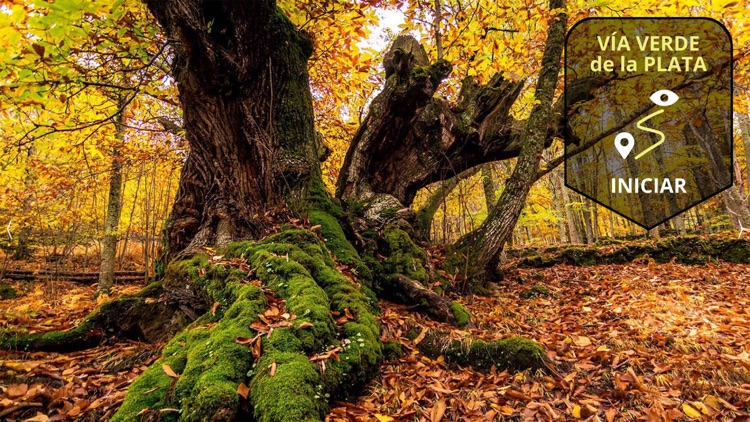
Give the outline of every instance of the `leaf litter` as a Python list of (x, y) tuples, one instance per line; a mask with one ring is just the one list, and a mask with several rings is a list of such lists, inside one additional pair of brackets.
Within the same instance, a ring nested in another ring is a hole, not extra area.
[[(404, 356), (386, 363), (378, 377), (356, 403), (337, 403), (327, 421), (412, 421), (579, 420), (606, 421), (749, 420), (750, 397), (750, 265), (711, 264), (699, 266), (647, 263), (582, 267), (560, 266), (544, 269), (511, 269), (502, 283), (494, 286), (489, 297), (467, 296), (460, 299), (472, 313), (477, 327), (466, 332), (424, 318), (405, 307), (381, 301), (384, 340), (394, 339), (401, 342)], [(418, 353), (414, 342), (406, 338), (411, 319), (423, 326), (451, 331), (454, 338), (472, 337), (495, 340), (513, 336), (529, 337), (543, 345), (550, 360), (549, 370), (512, 373), (495, 371), (481, 372), (446, 364), (442, 359), (430, 360)], [(542, 283), (551, 294), (524, 299), (521, 294)]]
[[(404, 306), (381, 301), (382, 340), (399, 340), (404, 355), (386, 363), (368, 389), (353, 403), (334, 402), (327, 421), (408, 421), (581, 420), (606, 421), (747, 420), (750, 410), (750, 321), (748, 317), (750, 266), (721, 264), (693, 266), (648, 263), (510, 270), (502, 283), (494, 286), (489, 297), (467, 296), (458, 299), (472, 312), (476, 328), (461, 330), (428, 319)], [(26, 353), (19, 351), (0, 351), (0, 419), (10, 421), (107, 420), (121, 403), (130, 383), (156, 359), (163, 344), (152, 345), (122, 340), (76, 353)], [(421, 336), (410, 342), (406, 333), (414, 324), (450, 332), (454, 338), (500, 339), (520, 335), (536, 340), (545, 348), (550, 361), (549, 369), (514, 373), (499, 371), (479, 372), (423, 357), (416, 348)], [(95, 307), (94, 287), (55, 281), (54, 300), (50, 300), (50, 282), (18, 282), (12, 286), (26, 291), (21, 298), (0, 302), (0, 327), (35, 332), (71, 328)], [(289, 325), (294, 316), (286, 313), (283, 301), (272, 301), (256, 329), (265, 334), (274, 328)], [(551, 294), (523, 299), (521, 294), (542, 283)], [(140, 285), (117, 285), (113, 297), (140, 290)], [(336, 359), (336, 349), (310, 358), (314, 360)], [(236, 339), (254, 348), (258, 339)], [(248, 386), (240, 384), (237, 393), (244, 397)], [(168, 366), (165, 373), (178, 377)]]

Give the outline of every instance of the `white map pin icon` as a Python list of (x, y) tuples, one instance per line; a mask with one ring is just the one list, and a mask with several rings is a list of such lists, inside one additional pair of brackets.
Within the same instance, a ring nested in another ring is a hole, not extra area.
[(616, 148), (623, 158), (623, 159), (627, 158), (627, 157), (632, 150), (634, 146), (634, 138), (630, 133), (626, 132), (622, 132), (617, 135), (614, 142)]

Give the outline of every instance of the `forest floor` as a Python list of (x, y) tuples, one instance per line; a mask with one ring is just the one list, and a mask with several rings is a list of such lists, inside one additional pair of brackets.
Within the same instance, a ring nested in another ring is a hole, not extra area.
[[(490, 297), (468, 296), (460, 299), (474, 315), (475, 328), (467, 331), (452, 329), (452, 336), (494, 339), (522, 335), (543, 344), (552, 363), (547, 371), (512, 373), (494, 371), (486, 373), (455, 367), (421, 356), (406, 335), (408, 320), (446, 331), (452, 327), (429, 320), (405, 307), (382, 301), (383, 340), (396, 339), (402, 342), (403, 357), (385, 363), (381, 373), (355, 403), (334, 403), (329, 421), (548, 420), (748, 420), (750, 406), (750, 265), (716, 264), (693, 266), (641, 262), (636, 264), (581, 267), (560, 266), (544, 269), (511, 269), (503, 283), (492, 288)], [(87, 421), (105, 420), (118, 408), (130, 383), (157, 357), (161, 345), (119, 341), (75, 354), (0, 352), (0, 420), (21, 421), (74, 420)], [(23, 294), (20, 298), (0, 301), (0, 329), (42, 331), (69, 328), (97, 305), (91, 298), (96, 287), (63, 282), (12, 282)], [(115, 295), (136, 292), (141, 286), (117, 285)]]

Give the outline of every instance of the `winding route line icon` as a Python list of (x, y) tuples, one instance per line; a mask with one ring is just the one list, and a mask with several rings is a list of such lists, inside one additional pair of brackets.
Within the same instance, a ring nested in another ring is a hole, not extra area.
[[(665, 135), (662, 131), (644, 126), (642, 125), (650, 119), (663, 113), (665, 109), (661, 108), (638, 121), (636, 125), (637, 128), (647, 132), (653, 133), (659, 136), (660, 140), (635, 156), (636, 161), (662, 144), (665, 140)], [(670, 90), (660, 90), (655, 92), (650, 96), (650, 100), (659, 106), (665, 107), (674, 104), (679, 100), (679, 96)], [(625, 159), (634, 146), (634, 139), (631, 133), (625, 132), (621, 132), (615, 138), (615, 147)], [(627, 144), (622, 143), (623, 140), (627, 140)], [(666, 101), (662, 98), (666, 96)]]

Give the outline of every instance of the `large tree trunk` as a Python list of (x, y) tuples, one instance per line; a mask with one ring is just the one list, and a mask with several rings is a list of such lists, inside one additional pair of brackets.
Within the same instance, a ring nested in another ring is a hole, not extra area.
[[(537, 178), (539, 164), (548, 134), (548, 122), (553, 120), (553, 97), (557, 86), (566, 27), (567, 15), (563, 10), (559, 10), (549, 29), (535, 92), (535, 104), (520, 133), (521, 148), (517, 163), (510, 178), (506, 182), (502, 193), (496, 205), (480, 227), (459, 241), (458, 248), (471, 254), (474, 267), (469, 275), (484, 284), (495, 276), (502, 248), (512, 232), (525, 204), (528, 193)], [(565, 7), (565, 0), (550, 0), (550, 9), (560, 9)]]
[[(382, 209), (383, 220), (360, 234), (341, 221), (345, 216), (339, 204), (326, 195), (321, 180), (306, 64), (311, 47), (272, 1), (150, 0), (146, 2), (174, 45), (173, 70), (184, 112), (184, 128), (191, 150), (184, 168), (169, 228), (170, 262), (163, 281), (149, 286), (140, 294), (105, 303), (73, 330), (25, 335), (2, 333), (0, 345), (30, 350), (57, 347), (80, 348), (105, 337), (114, 328), (133, 337), (151, 339), (193, 320), (165, 346), (162, 356), (133, 382), (113, 422), (172, 420), (189, 421), (256, 420), (266, 422), (323, 421), (330, 401), (351, 398), (374, 373), (383, 359), (376, 300), (370, 287), (380, 296), (405, 301), (433, 317), (462, 326), (471, 326), (471, 316), (461, 305), (436, 292), (426, 252), (413, 242), (408, 225), (402, 226), (402, 210)], [(546, 355), (536, 343), (517, 340), (467, 343), (468, 353), (463, 359), (460, 347), (438, 333), (430, 333), (429, 344), (446, 344), (446, 359), (461, 364), (491, 363), (478, 369), (542, 368)], [(532, 110), (517, 172), (536, 174), (529, 161), (530, 148), (542, 149), (547, 138), (549, 107), (559, 64), (559, 39), (564, 33), (564, 18), (551, 27), (551, 52), (546, 52), (537, 93), (547, 114)], [(407, 54), (402, 48), (386, 60), (386, 70), (415, 90), (401, 97), (404, 102), (419, 101), (448, 69), (444, 61), (427, 68), (412, 68), (418, 49)], [(505, 102), (520, 83), (497, 80), (481, 99), (497, 103)], [(373, 160), (399, 167), (409, 156), (382, 155), (347, 159), (350, 164)], [(271, 231), (263, 240), (233, 242), (214, 254), (196, 253), (191, 259), (177, 260), (207, 246), (219, 247), (242, 237), (257, 237)], [(405, 112), (395, 107), (380, 129), (403, 129)], [(373, 181), (364, 177), (348, 185), (351, 193)], [(499, 118), (508, 114), (508, 107), (491, 107), (489, 113)], [(267, 214), (285, 208), (300, 215), (278, 214), (267, 219)], [(359, 133), (373, 129), (369, 119)], [(414, 149), (416, 138), (403, 140)], [(132, 317), (149, 326), (128, 323)], [(562, 0), (553, 0), (554, 7), (562, 7)]]
[(223, 245), (240, 238), (261, 236), (268, 228), (265, 214), (291, 208), (300, 203), (310, 185), (317, 149), (313, 128), (313, 114), (306, 63), (313, 49), (310, 41), (294, 28), (270, 0), (250, 2), (174, 0), (170, 1), (153, 0), (146, 2), (172, 42), (174, 54), (172, 65), (183, 110), (183, 124), (190, 149), (181, 177), (169, 225), (169, 257), (185, 256), (207, 245)]
[(124, 128), (124, 112), (121, 111), (118, 116), (118, 121), (116, 125), (116, 139), (112, 151), (112, 164), (109, 176), (109, 189), (100, 264), (100, 271), (97, 294), (109, 295), (114, 282), (114, 274), (116, 261), (118, 229), (121, 215), (122, 203), (123, 173), (122, 175), (123, 159), (120, 151)]

